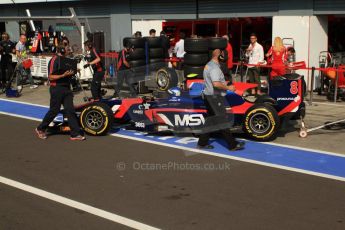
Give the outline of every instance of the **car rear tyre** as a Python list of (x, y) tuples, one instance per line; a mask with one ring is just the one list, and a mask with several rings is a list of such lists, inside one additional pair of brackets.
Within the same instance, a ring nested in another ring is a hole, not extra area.
[(178, 78), (177, 74), (174, 69), (168, 68), (162, 68), (157, 71), (155, 78), (158, 90), (162, 91), (166, 91), (171, 88), (177, 86), (178, 82)]
[(280, 123), (279, 117), (276, 111), (272, 106), (263, 104), (257, 104), (250, 108), (245, 115), (244, 128), (245, 133), (251, 138), (258, 141), (268, 141), (274, 139), (278, 130)]
[(91, 135), (97, 136), (106, 135), (110, 129), (113, 122), (113, 113), (109, 106), (103, 103), (96, 102), (89, 105), (84, 108), (81, 113), (80, 118), (80, 122), (84, 131), (88, 134)]

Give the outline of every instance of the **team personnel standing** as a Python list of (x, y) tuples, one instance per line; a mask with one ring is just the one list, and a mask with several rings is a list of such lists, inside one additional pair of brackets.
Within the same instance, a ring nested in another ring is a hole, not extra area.
[(114, 97), (118, 97), (122, 88), (123, 84), (124, 80), (125, 81), (129, 88), (131, 97), (135, 97), (136, 95), (136, 91), (134, 87), (134, 78), (135, 74), (134, 73), (131, 69), (131, 67), (128, 61), (128, 58), (132, 48), (128, 45), (130, 44), (125, 44), (125, 46), (123, 50), (119, 53), (117, 69), (118, 72), (117, 77), (117, 83), (115, 87)]
[(230, 34), (228, 35), (224, 35), (223, 38), (225, 38), (227, 41), (227, 45), (226, 49), (228, 57), (227, 59), (227, 63), (228, 73), (231, 81), (232, 77), (233, 60), (233, 50), (232, 46), (230, 42), (231, 35)]
[(272, 65), (272, 69), (270, 75), (271, 81), (274, 77), (286, 75), (286, 71), (285, 64), (287, 60), (287, 52), (282, 40), (279, 36), (274, 39), (274, 43), (266, 55), (266, 57), (270, 59), (269, 63)]
[(20, 72), (25, 72), (28, 77), (30, 84), (30, 88), (33, 89), (37, 88), (38, 86), (34, 84), (34, 81), (30, 69), (24, 69), (23, 65), (22, 65), (21, 61), (27, 57), (27, 52), (26, 43), (27, 39), (25, 35), (21, 35), (20, 38), (19, 42), (17, 43), (15, 47), (18, 64), (18, 68)]
[(12, 54), (15, 53), (15, 45), (10, 39), (10, 37), (8, 33), (4, 32), (2, 35), (2, 39), (0, 43), (0, 51), (1, 59), (0, 63), (1, 69), (1, 79), (2, 87), (6, 87), (6, 83), (9, 79), (13, 72), (12, 58)]
[(244, 142), (238, 142), (232, 135), (230, 128), (229, 122), (230, 122), (227, 118), (225, 106), (225, 101), (224, 97), (227, 90), (235, 91), (235, 87), (231, 85), (229, 87), (225, 81), (224, 75), (220, 67), (219, 60), (221, 53), (220, 49), (215, 49), (212, 54), (212, 59), (205, 67), (203, 74), (204, 79), (205, 83), (205, 88), (203, 94), (208, 116), (206, 119), (204, 131), (200, 136), (198, 143), (198, 147), (204, 149), (213, 149), (213, 146), (208, 144), (210, 138), (211, 130), (215, 129), (220, 130), (223, 137), (227, 143), (229, 150), (233, 151), (240, 150), (244, 148)]
[(180, 33), (180, 38), (178, 42), (175, 45), (174, 52), (176, 53), (176, 57), (179, 58), (183, 58), (186, 52), (185, 53), (184, 45), (185, 33), (183, 32)]
[(81, 135), (81, 130), (78, 123), (75, 112), (73, 102), (73, 94), (70, 88), (70, 78), (75, 74), (72, 70), (61, 69), (60, 64), (65, 57), (66, 52), (64, 45), (59, 45), (57, 48), (57, 54), (50, 61), (48, 65), (48, 69), (49, 73), (48, 78), (50, 82), (50, 107), (42, 122), (35, 130), (39, 138), (46, 139), (47, 137), (46, 131), (49, 125), (54, 119), (60, 111), (61, 105), (63, 105), (68, 119), (68, 123), (71, 130), (71, 140), (85, 140), (85, 136)]
[[(250, 58), (248, 64), (251, 65), (258, 65), (264, 63), (264, 51), (262, 45), (261, 45), (257, 42), (257, 38), (256, 34), (251, 34), (250, 39), (250, 44), (246, 51), (246, 56)], [(250, 82), (258, 85), (256, 93), (254, 88), (252, 91), (252, 94), (261, 94), (261, 89), (260, 72), (260, 68), (256, 66), (248, 66), (248, 73)]]
[(155, 29), (151, 29), (149, 32), (149, 36), (151, 37), (155, 37), (156, 35), (156, 30)]
[(94, 100), (98, 100), (102, 98), (101, 82), (105, 74), (104, 68), (102, 64), (101, 59), (93, 46), (92, 42), (91, 41), (87, 41), (83, 44), (85, 45), (86, 54), (85, 58), (87, 62), (84, 66), (84, 68), (89, 68), (91, 67), (93, 71), (93, 78), (91, 84), (91, 91), (92, 97)]

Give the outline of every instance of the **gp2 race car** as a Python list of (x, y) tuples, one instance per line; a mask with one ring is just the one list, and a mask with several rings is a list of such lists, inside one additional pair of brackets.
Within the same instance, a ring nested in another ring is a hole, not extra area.
[[(150, 98), (146, 97), (121, 99), (111, 98), (87, 103), (75, 108), (81, 125), (85, 132), (91, 135), (106, 135), (111, 128), (118, 128), (122, 127), (150, 133), (170, 132), (177, 133), (192, 133), (197, 134), (201, 130), (207, 118), (206, 109), (202, 98), (203, 80), (190, 80), (186, 83), (187, 89), (183, 90), (179, 93), (174, 90), (170, 90), (171, 94), (165, 98)], [(268, 141), (273, 139), (276, 135), (282, 122), (286, 122), (291, 119), (298, 119), (305, 116), (305, 105), (303, 101), (303, 77), (296, 74), (290, 74), (270, 82), (269, 91), (268, 95), (259, 96), (253, 101), (247, 100), (247, 97), (243, 96), (246, 91), (256, 86), (255, 84), (243, 83), (234, 83), (237, 92), (232, 92), (228, 91), (225, 97), (227, 104), (227, 113), (232, 114), (231, 122), (233, 122), (233, 130), (238, 131), (245, 132), (249, 138), (259, 141)], [(62, 122), (55, 123), (54, 128), (59, 128), (59, 130), (68, 130), (68, 122), (65, 117)]]

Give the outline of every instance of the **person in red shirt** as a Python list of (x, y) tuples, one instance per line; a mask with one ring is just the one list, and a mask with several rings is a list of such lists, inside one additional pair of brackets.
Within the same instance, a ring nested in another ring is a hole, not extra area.
[(268, 63), (272, 65), (272, 69), (270, 74), (270, 78), (271, 80), (276, 77), (278, 76), (282, 76), (286, 74), (286, 71), (285, 64), (287, 60), (287, 51), (280, 37), (277, 37), (274, 39), (274, 43), (266, 55), (268, 59)]
[(224, 35), (223, 38), (224, 38), (228, 41), (227, 44), (226, 50), (227, 52), (228, 57), (227, 62), (228, 73), (231, 80), (232, 76), (233, 60), (233, 50), (232, 46), (230, 42), (231, 35), (230, 34), (228, 35)]

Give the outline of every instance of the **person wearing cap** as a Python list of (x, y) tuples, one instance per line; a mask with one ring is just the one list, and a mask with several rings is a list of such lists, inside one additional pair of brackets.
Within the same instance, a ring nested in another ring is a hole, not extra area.
[(207, 112), (207, 116), (205, 120), (204, 128), (199, 138), (197, 146), (201, 149), (212, 149), (215, 147), (208, 143), (210, 138), (211, 133), (219, 130), (223, 138), (226, 142), (229, 150), (233, 151), (240, 150), (244, 148), (244, 142), (238, 142), (233, 136), (230, 130), (231, 126), (231, 122), (228, 118), (225, 107), (225, 95), (227, 90), (235, 91), (235, 87), (232, 85), (227, 85), (224, 75), (220, 67), (219, 58), (220, 60), (221, 52), (219, 49), (215, 49), (212, 53), (212, 58), (207, 64), (204, 70), (203, 75), (205, 83), (205, 87), (203, 93), (203, 97), (205, 104)]
[(77, 141), (81, 141), (86, 139), (81, 130), (79, 124), (77, 120), (75, 111), (73, 103), (73, 94), (70, 88), (71, 86), (71, 77), (75, 74), (73, 70), (63, 69), (61, 65), (66, 57), (65, 58), (66, 52), (64, 44), (60, 44), (57, 48), (57, 54), (49, 61), (48, 68), (48, 77), (50, 84), (50, 106), (49, 110), (46, 114), (41, 123), (35, 130), (37, 136), (41, 139), (47, 139), (47, 135), (46, 130), (48, 129), (49, 125), (53, 121), (60, 111), (61, 105), (63, 105), (67, 119), (68, 119), (68, 124), (71, 130), (70, 135), (70, 140)]

